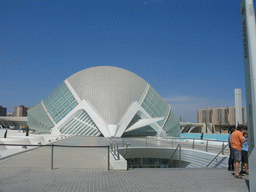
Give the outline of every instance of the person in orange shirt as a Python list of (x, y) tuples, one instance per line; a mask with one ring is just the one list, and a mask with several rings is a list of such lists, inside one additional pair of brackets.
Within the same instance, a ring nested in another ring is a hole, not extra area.
[(247, 141), (248, 141), (248, 138), (244, 139), (243, 136), (242, 132), (243, 130), (243, 125), (239, 124), (237, 127), (237, 130), (233, 132), (230, 139), (231, 141), (232, 153), (234, 161), (235, 174), (235, 178), (243, 179), (242, 175), (239, 174), (239, 165), (241, 160), (241, 156), (242, 144)]

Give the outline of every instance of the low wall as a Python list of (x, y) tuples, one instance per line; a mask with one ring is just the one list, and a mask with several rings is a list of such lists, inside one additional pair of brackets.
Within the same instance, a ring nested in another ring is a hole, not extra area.
[[(125, 156), (124, 159), (135, 158), (159, 158), (168, 159), (171, 157), (175, 150), (174, 148), (161, 148), (137, 147), (133, 148), (128, 148), (125, 155), (124, 153), (125, 149), (120, 147), (119, 151), (122, 156), (126, 155)], [(205, 168), (212, 160), (217, 154), (196, 150), (188, 149), (182, 149), (181, 152), (181, 161), (187, 163), (183, 163), (181, 167), (184, 168)], [(219, 155), (211, 164), (209, 167), (214, 168), (227, 167), (228, 163), (228, 156), (223, 155)], [(173, 157), (173, 160), (179, 160), (179, 151), (178, 149)]]

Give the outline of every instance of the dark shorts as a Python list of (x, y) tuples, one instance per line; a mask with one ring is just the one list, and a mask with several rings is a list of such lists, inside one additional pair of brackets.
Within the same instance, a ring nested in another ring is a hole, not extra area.
[(232, 155), (235, 163), (236, 162), (240, 162), (241, 160), (242, 155), (241, 151), (236, 149), (232, 148)]
[(241, 161), (244, 163), (248, 163), (248, 152), (247, 151), (243, 151), (242, 149), (242, 156)]

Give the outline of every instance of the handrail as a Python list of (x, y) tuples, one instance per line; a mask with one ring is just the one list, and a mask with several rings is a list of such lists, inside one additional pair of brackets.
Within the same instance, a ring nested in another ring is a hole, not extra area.
[[(54, 158), (54, 147), (65, 147), (82, 148), (108, 148), (108, 159), (107, 157), (108, 170), (110, 170), (110, 166), (109, 151), (111, 151), (110, 149), (110, 145), (100, 146), (80, 146), (64, 145), (56, 145), (52, 143), (51, 143), (44, 145), (40, 145), (36, 144), (38, 145), (28, 144), (6, 144), (0, 143), (0, 146), (20, 146), (25, 147), (29, 146), (34, 147), (51, 147), (51, 170), (54, 170), (53, 162)], [(119, 153), (118, 156), (119, 158)], [(118, 148), (117, 149), (118, 151)]]
[(57, 145), (53, 144), (41, 145), (25, 144), (4, 144), (0, 143), (0, 145), (7, 146), (29, 146), (36, 147), (36, 146), (40, 147), (47, 146), (51, 146), (53, 145), (55, 147), (71, 147), (80, 148), (78, 147), (85, 148), (105, 148), (109, 146), (110, 145), (96, 146), (81, 146), (65, 145)]
[(181, 150), (181, 147), (179, 143), (171, 157), (170, 158), (170, 159), (167, 163), (167, 167), (169, 165), (174, 155), (179, 147), (180, 147)]
[(221, 154), (224, 150), (229, 144), (226, 145), (226, 146), (221, 149), (221, 150), (212, 160), (206, 167), (207, 168), (220, 154), (220, 152)]
[(130, 144), (128, 142), (126, 145), (125, 151), (123, 156), (125, 159), (125, 157), (127, 150), (127, 149)]
[(117, 144), (113, 142), (110, 143), (110, 149), (109, 147), (110, 150), (109, 151), (114, 155), (117, 160), (120, 160), (120, 154), (118, 150), (118, 144)]

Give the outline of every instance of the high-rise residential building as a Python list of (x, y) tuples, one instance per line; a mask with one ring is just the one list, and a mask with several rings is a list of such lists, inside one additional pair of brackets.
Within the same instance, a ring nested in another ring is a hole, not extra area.
[[(235, 108), (235, 106), (231, 107), (222, 107), (214, 108), (208, 107), (210, 108), (199, 109), (197, 112), (197, 119), (198, 123), (206, 123), (221, 124), (225, 124), (236, 125)], [(239, 122), (239, 124), (247, 125), (246, 114), (246, 108), (244, 107), (242, 107), (242, 122)]]
[(11, 112), (7, 112), (6, 115), (8, 117), (12, 117), (13, 115), (13, 113)]
[(0, 106), (0, 116), (6, 116), (7, 108)]
[(13, 116), (20, 117), (27, 116), (27, 111), (29, 108), (22, 106), (24, 105), (19, 105), (19, 107), (14, 107), (14, 111)]

